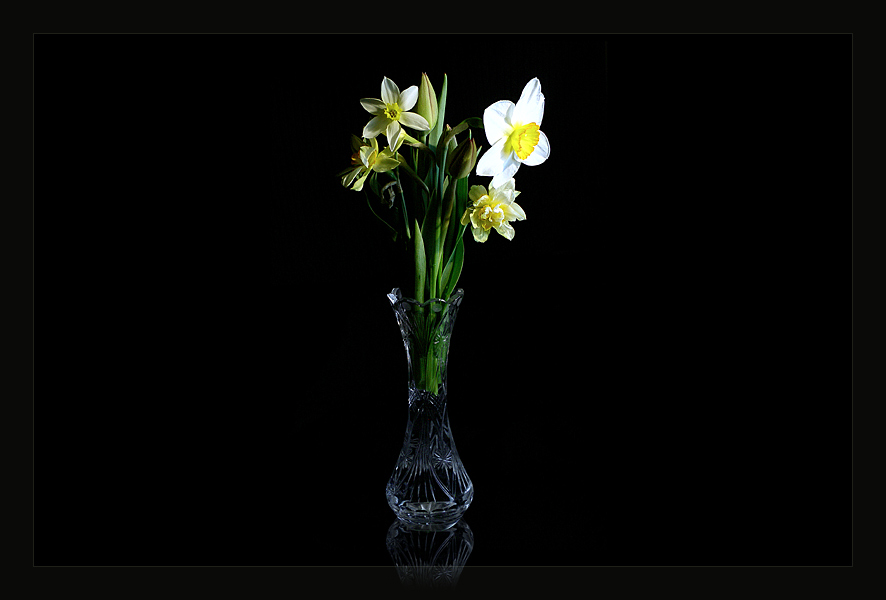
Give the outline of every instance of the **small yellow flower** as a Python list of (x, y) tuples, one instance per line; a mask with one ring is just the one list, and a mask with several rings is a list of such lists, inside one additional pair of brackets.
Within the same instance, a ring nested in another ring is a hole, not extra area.
[(352, 136), (352, 148), (354, 152), (351, 157), (351, 167), (341, 172), (343, 185), (355, 191), (361, 191), (365, 182), (371, 171), (380, 172), (389, 171), (399, 166), (398, 154), (388, 146), (379, 153), (377, 140), (373, 138), (369, 139), (369, 144), (363, 144), (359, 138)]
[(517, 220), (526, 220), (525, 211), (513, 200), (521, 193), (514, 189), (515, 183), (514, 179), (510, 178), (499, 189), (490, 185), (489, 190), (479, 185), (472, 186), (469, 192), (469, 197), (473, 204), (467, 208), (461, 219), (461, 225), (471, 225), (474, 238), (477, 242), (485, 242), (488, 238), (490, 229), (494, 229), (501, 235), (509, 240), (513, 239), (515, 232), (509, 222)]

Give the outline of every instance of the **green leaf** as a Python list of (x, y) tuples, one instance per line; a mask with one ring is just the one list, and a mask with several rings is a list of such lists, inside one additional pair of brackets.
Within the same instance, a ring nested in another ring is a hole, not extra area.
[(438, 100), (438, 106), (437, 121), (429, 136), (429, 145), (434, 146), (438, 146), (438, 142), (444, 129), (446, 103), (448, 84), (447, 75), (444, 73), (443, 85), (442, 85)]
[(457, 240), (457, 235), (461, 235), (464, 228), (459, 229), (461, 219), (465, 212), (467, 206), (469, 189), (468, 178), (467, 177), (456, 180), (454, 191), (454, 200), (448, 208), (448, 218), (444, 218), (445, 239), (443, 243), (443, 260), (450, 260)]
[(413, 238), (415, 263), (415, 299), (420, 303), (424, 302), (425, 281), (426, 273), (426, 259), (424, 242), (422, 238), (421, 229), (417, 220), (414, 220), (414, 234)]
[[(441, 289), (445, 291), (448, 287), (449, 277), (450, 279), (452, 268), (452, 260), (449, 260), (445, 266), (441, 275)], [(448, 300), (448, 297), (444, 298)]]
[(454, 290), (460, 277), (464, 261), (464, 245), (463, 238), (459, 236), (452, 256), (444, 269), (443, 276), (444, 281), (442, 298), (448, 299)]

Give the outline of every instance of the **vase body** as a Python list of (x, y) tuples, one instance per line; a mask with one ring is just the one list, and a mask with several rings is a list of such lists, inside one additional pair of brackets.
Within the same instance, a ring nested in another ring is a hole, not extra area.
[(467, 509), (473, 497), (473, 486), (456, 449), (449, 421), (447, 402), (447, 366), (451, 335), (463, 295), (463, 290), (456, 290), (448, 301), (434, 299), (422, 304), (402, 296), (399, 289), (394, 289), (388, 296), (396, 315), (406, 351), (408, 367), (408, 410), (405, 437), (394, 470), (386, 488), (386, 499), (399, 521), (413, 528), (437, 530), (449, 528), (456, 524)]

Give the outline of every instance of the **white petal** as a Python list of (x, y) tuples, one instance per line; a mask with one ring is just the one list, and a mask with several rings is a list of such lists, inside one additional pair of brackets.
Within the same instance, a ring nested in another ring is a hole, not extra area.
[(513, 156), (509, 159), (503, 171), (495, 176), (492, 180), (491, 185), (496, 186), (500, 186), (505, 184), (509, 178), (512, 178), (516, 173), (521, 165)]
[(499, 225), (495, 227), (496, 231), (508, 240), (512, 240), (515, 232), (513, 227), (506, 221), (502, 221)]
[(486, 241), (489, 235), (489, 231), (482, 228), (478, 228), (474, 227), (476, 228), (472, 228), (472, 231), (475, 241), (482, 243)]
[(388, 146), (396, 145), (396, 144), (402, 131), (400, 124), (396, 121), (389, 121), (386, 130), (386, 136), (388, 140)]
[(484, 129), (490, 145), (493, 145), (501, 139), (506, 137), (512, 132), (511, 117), (515, 106), (511, 101), (503, 100), (495, 103), (486, 108), (483, 115)]
[(379, 115), (372, 118), (364, 128), (362, 134), (364, 138), (374, 138), (386, 129), (388, 123), (392, 121), (383, 115)]
[(531, 166), (535, 166), (544, 162), (550, 156), (550, 148), (548, 139), (543, 132), (539, 131), (539, 141), (531, 154), (524, 160), (522, 162), (527, 165)]
[(415, 113), (409, 112), (401, 112), (400, 119), (401, 124), (414, 129), (422, 131), (430, 130), (429, 124), (425, 118)]
[(495, 176), (503, 170), (509, 161), (511, 153), (505, 154), (503, 150), (505, 143), (505, 138), (501, 138), (491, 147), (483, 153), (477, 163), (476, 170), (477, 175), (484, 176)]
[(381, 100), (373, 98), (364, 98), (360, 100), (361, 105), (371, 114), (376, 115), (382, 114), (384, 110), (385, 106)]
[(513, 115), (513, 122), (517, 124), (525, 124), (533, 122), (541, 126), (544, 110), (544, 97), (541, 91), (541, 85), (537, 77), (526, 84), (520, 98), (517, 103)]
[(399, 94), (398, 105), (402, 111), (407, 111), (412, 109), (416, 104), (419, 94), (417, 86), (413, 85)]
[(400, 94), (398, 86), (391, 80), (386, 77), (384, 77), (381, 88), (382, 101), (387, 104), (393, 104), (398, 102)]
[(510, 203), (514, 197), (515, 187), (515, 180), (512, 178), (502, 184), (502, 185), (494, 188), (493, 200)]
[(395, 140), (388, 140), (388, 147), (387, 149), (392, 155), (397, 152), (400, 146), (405, 142), (406, 136), (405, 132), (401, 127), (398, 138)]
[(508, 220), (525, 220), (526, 216), (524, 211), (516, 202), (512, 202), (502, 207)]

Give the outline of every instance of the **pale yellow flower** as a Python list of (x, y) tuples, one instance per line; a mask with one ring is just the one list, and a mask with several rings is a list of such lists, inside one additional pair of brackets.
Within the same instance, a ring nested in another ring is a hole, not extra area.
[(479, 185), (472, 186), (469, 192), (469, 197), (472, 202), (468, 207), (461, 219), (461, 225), (471, 225), (474, 238), (477, 242), (485, 242), (488, 238), (490, 230), (494, 229), (501, 235), (509, 240), (513, 239), (515, 232), (510, 222), (517, 220), (526, 220), (525, 211), (513, 200), (521, 193), (514, 189), (515, 183), (514, 179), (510, 178), (500, 187), (496, 188), (490, 185), (489, 190)]
[(361, 191), (365, 181), (371, 172), (386, 172), (398, 167), (400, 163), (396, 151), (387, 147), (379, 153), (377, 140), (373, 138), (368, 140), (368, 144), (363, 144), (359, 138), (352, 136), (352, 148), (354, 152), (351, 158), (351, 167), (340, 173), (343, 185), (355, 191)]

